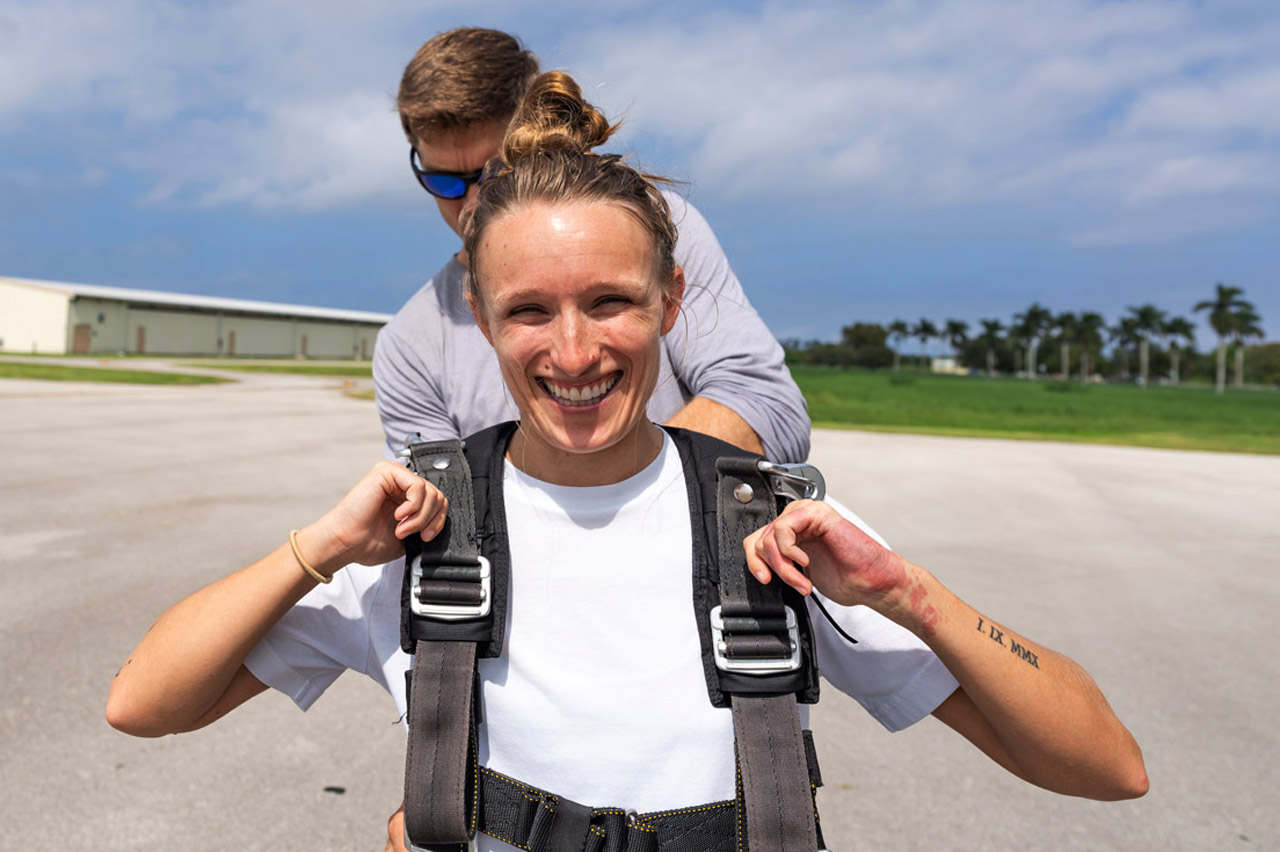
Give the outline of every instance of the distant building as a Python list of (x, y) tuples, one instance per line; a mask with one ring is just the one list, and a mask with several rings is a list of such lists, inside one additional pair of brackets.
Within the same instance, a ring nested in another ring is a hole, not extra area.
[(969, 371), (968, 368), (962, 367), (957, 364), (956, 358), (952, 357), (930, 357), (930, 369), (931, 373), (957, 375), (968, 375)]
[(348, 359), (370, 359), (378, 329), (392, 318), (386, 314), (102, 286), (0, 277), (0, 352), (50, 354), (135, 354)]

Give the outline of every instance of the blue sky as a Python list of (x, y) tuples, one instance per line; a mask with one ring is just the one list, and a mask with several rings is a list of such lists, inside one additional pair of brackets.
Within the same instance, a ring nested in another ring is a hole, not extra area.
[[(1143, 302), (1185, 317), (1218, 281), (1242, 287), (1260, 311), (1269, 339), (1280, 339), (1280, 8), (1272, 2), (1091, 2), (1087, 0), (892, 0), (888, 2), (688, 3), (448, 2), (160, 2), (156, 0), (0, 0), (0, 274), (393, 312), (442, 264), (458, 243), (412, 178), (392, 100), (403, 66), (423, 40), (454, 25), (488, 25), (519, 34), (548, 67), (569, 69), (607, 113), (627, 121), (613, 148), (686, 183), (685, 191), (713, 224), (750, 298), (779, 337), (834, 339), (848, 322), (1009, 318), (1035, 300), (1054, 310), (1100, 310), (1110, 321)], [(1214, 342), (1202, 323), (1201, 347)]]

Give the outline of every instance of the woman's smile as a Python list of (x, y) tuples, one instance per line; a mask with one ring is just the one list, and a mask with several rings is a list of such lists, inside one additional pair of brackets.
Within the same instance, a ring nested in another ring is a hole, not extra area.
[(555, 402), (566, 407), (580, 409), (596, 406), (602, 403), (604, 399), (616, 386), (622, 374), (620, 370), (611, 375), (592, 383), (583, 384), (579, 383), (570, 384), (548, 379), (540, 378), (536, 380), (539, 384)]

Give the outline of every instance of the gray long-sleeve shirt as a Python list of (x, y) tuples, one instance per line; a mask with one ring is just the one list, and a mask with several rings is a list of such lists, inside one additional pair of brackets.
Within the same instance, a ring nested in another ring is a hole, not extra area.
[[(761, 439), (767, 457), (777, 462), (803, 461), (809, 452), (809, 422), (805, 403), (785, 365), (781, 348), (747, 299), (712, 230), (698, 211), (675, 193), (664, 192), (680, 232), (674, 260), (684, 271), (687, 282), (681, 316), (663, 342), (660, 378), (647, 410), (652, 421), (665, 422), (697, 395), (727, 406), (745, 420)], [(464, 437), (496, 423), (519, 418), (519, 413), (504, 385), (495, 354), (476, 325), (463, 295), (466, 270), (454, 259), (421, 288), (379, 333), (373, 361), (377, 404), (391, 455), (403, 446), (405, 436), (417, 433), (429, 440)]]

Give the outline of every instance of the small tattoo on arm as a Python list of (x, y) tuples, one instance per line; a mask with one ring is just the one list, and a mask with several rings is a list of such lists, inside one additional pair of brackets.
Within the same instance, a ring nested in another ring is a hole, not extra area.
[[(1011, 652), (1033, 667), (1039, 669), (1038, 654), (1025, 647), (1015, 638), (1011, 636), (1009, 647)], [(977, 630), (987, 635), (993, 641), (1002, 647), (1006, 647), (1003, 630), (979, 617), (978, 621)]]

